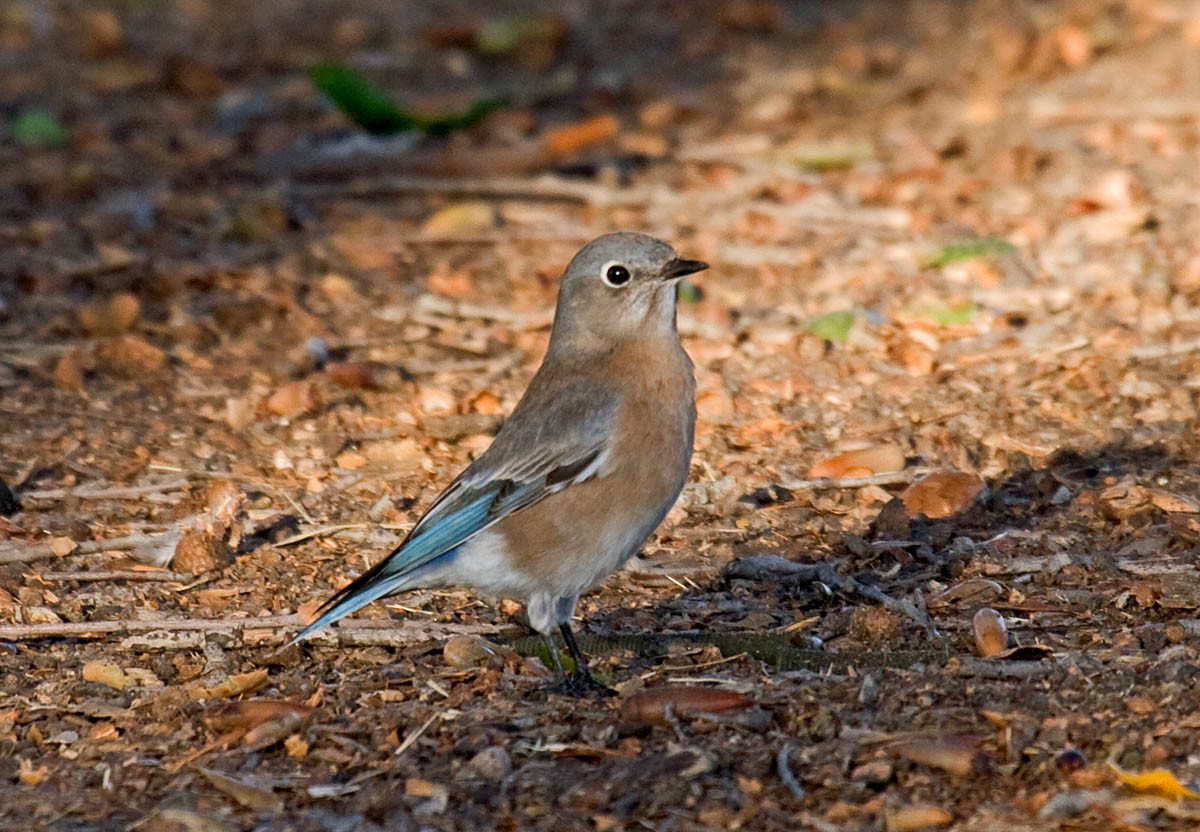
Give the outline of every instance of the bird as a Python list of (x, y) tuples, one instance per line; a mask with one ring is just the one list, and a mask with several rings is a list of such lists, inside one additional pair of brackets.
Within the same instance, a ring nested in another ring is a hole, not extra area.
[[(548, 347), (541, 366), (489, 447), (452, 481), (426, 511), (399, 546), (318, 608), (315, 619), (288, 643), (296, 643), (375, 600), (417, 588), (466, 587), (487, 598), (510, 598), (524, 603), (530, 626), (546, 640), (559, 692), (574, 696), (609, 696), (615, 692), (593, 678), (570, 624), (579, 596), (633, 556), (668, 514), (687, 481), (693, 449), (696, 408), (693, 364), (682, 345), (676, 324), (677, 283), (684, 277), (709, 268), (703, 261), (681, 258), (669, 244), (648, 235), (625, 231), (598, 236), (575, 254), (562, 275)], [(555, 630), (561, 635), (575, 667), (568, 676), (554, 641)]]

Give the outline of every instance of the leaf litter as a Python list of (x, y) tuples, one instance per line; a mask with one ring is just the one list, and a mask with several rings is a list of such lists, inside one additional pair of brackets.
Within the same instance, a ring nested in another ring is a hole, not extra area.
[[(944, 4), (832, 6), (814, 13), (756, 0), (685, 18), (656, 3), (620, 19), (600, 8), (485, 17), (451, 3), (435, 26), (338, 2), (317, 20), (268, 8), (211, 16), (206, 4), (37, 9), (19, 0), (0, 17), (0, 41), (23, 65), (3, 80), (15, 106), (0, 147), (4, 245), (0, 263), (0, 609), (0, 827), (226, 828), (281, 822), (297, 828), (830, 828), (1193, 829), (1194, 691), (1200, 678), (1199, 479), (1195, 474), (1200, 281), (1191, 154), (1199, 111), (1188, 84), (1199, 32), (1194, 8), (1171, 3)], [(546, 663), (514, 604), (486, 605), (465, 591), (416, 592), (366, 609), (328, 638), (280, 650), (307, 611), (393, 546), (438, 491), (488, 443), (540, 361), (560, 269), (588, 237), (625, 226), (647, 230), (714, 264), (680, 304), (680, 326), (697, 368), (700, 420), (690, 486), (642, 556), (581, 601), (582, 642), (619, 702), (571, 701), (546, 693)], [(305, 73), (324, 55), (340, 88), (341, 110), (330, 109)]]

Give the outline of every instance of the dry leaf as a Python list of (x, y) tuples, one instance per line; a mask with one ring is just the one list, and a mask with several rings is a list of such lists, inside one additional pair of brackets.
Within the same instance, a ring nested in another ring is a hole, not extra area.
[(1185, 798), (1192, 799), (1200, 798), (1200, 793), (1181, 783), (1172, 772), (1164, 768), (1159, 768), (1144, 772), (1125, 771), (1110, 761), (1109, 766), (1120, 781), (1139, 792), (1156, 794), (1174, 800)]
[(994, 656), (1007, 648), (1008, 635), (1005, 621), (1002, 615), (992, 608), (982, 608), (975, 615), (973, 619), (973, 629), (977, 653), (985, 658)]
[(349, 362), (332, 362), (325, 367), (326, 372), (337, 384), (348, 389), (389, 390), (400, 387), (404, 379), (403, 372), (398, 368), (380, 362), (370, 361), (351, 361)]
[(77, 548), (77, 543), (69, 537), (53, 537), (49, 543), (50, 548), (56, 555), (61, 557), (69, 554)]
[(284, 741), (284, 747), (288, 756), (295, 758), (302, 758), (307, 755), (309, 748), (309, 744), (298, 734), (293, 734)]
[(448, 640), (443, 650), (443, 656), (447, 664), (456, 668), (470, 668), (484, 665), (501, 666), (508, 660), (517, 660), (517, 655), (513, 649), (491, 643), (480, 637), (472, 635), (457, 635)]
[(944, 808), (935, 806), (911, 806), (889, 811), (885, 814), (885, 829), (889, 832), (907, 832), (932, 827), (949, 825), (953, 820), (953, 815)]
[(621, 705), (621, 716), (628, 723), (664, 723), (668, 721), (668, 714), (675, 716), (700, 713), (714, 713), (748, 708), (754, 703), (742, 694), (727, 690), (694, 686), (677, 685), (643, 690), (630, 696)]
[(923, 515), (932, 519), (949, 517), (968, 507), (984, 487), (984, 482), (976, 475), (952, 470), (934, 471), (912, 483), (900, 495), (910, 517), (915, 518)]
[(191, 688), (194, 697), (199, 699), (214, 698), (231, 698), (242, 694), (251, 692), (265, 685), (268, 680), (268, 672), (265, 668), (246, 673), (230, 676), (213, 687), (195, 686)]
[(1151, 503), (1162, 511), (1170, 513), (1195, 513), (1200, 512), (1200, 503), (1187, 497), (1158, 489), (1150, 489), (1149, 494)]
[(976, 741), (970, 737), (958, 736), (944, 736), (913, 741), (896, 745), (893, 750), (901, 756), (913, 762), (944, 770), (956, 776), (965, 776), (971, 774), (982, 774), (990, 770), (990, 761), (986, 754), (977, 750)]
[(44, 765), (34, 768), (31, 760), (22, 758), (19, 762), (18, 778), (24, 785), (31, 786), (37, 786), (49, 773), (48, 767)]
[(238, 803), (252, 810), (277, 812), (282, 811), (284, 804), (282, 799), (269, 789), (240, 780), (235, 779), (219, 772), (201, 768), (199, 770), (215, 788), (231, 797)]
[(548, 130), (543, 137), (543, 145), (550, 155), (557, 158), (569, 155), (588, 146), (608, 140), (619, 132), (620, 123), (614, 115), (606, 114)]
[(435, 212), (424, 222), (421, 229), (425, 235), (444, 235), (491, 229), (496, 223), (497, 217), (492, 204), (480, 201), (472, 201), (451, 204)]
[(95, 660), (86, 663), (82, 669), (82, 677), (85, 681), (103, 684), (119, 691), (124, 689), (130, 682), (122, 668), (114, 663), (102, 660)]
[(847, 451), (825, 459), (813, 466), (809, 472), (809, 478), (822, 478), (839, 479), (848, 477), (865, 476), (901, 470), (905, 464), (905, 456), (901, 448), (895, 445), (878, 445), (855, 450)]
[(266, 401), (266, 408), (272, 414), (289, 418), (297, 416), (314, 408), (316, 404), (314, 388), (311, 382), (303, 380), (289, 382), (277, 389)]
[(269, 720), (277, 719), (286, 714), (303, 719), (313, 712), (313, 707), (280, 700), (266, 700), (258, 699), (214, 704), (207, 709), (203, 719), (215, 730), (223, 732), (235, 730), (249, 731)]

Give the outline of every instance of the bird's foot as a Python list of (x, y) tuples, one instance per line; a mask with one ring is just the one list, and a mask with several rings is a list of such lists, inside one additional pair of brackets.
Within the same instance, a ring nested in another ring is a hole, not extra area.
[(600, 699), (618, 696), (617, 691), (595, 680), (590, 673), (565, 676), (550, 686), (549, 692), (577, 698), (589, 698)]

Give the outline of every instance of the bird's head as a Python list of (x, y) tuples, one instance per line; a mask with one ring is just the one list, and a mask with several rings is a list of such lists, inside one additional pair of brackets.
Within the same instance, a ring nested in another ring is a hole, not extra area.
[(570, 262), (562, 278), (554, 327), (556, 339), (591, 340), (598, 337), (606, 340), (674, 330), (676, 285), (683, 277), (709, 268), (705, 262), (680, 258), (670, 245), (647, 235), (631, 232), (620, 232), (602, 236), (585, 245)]

